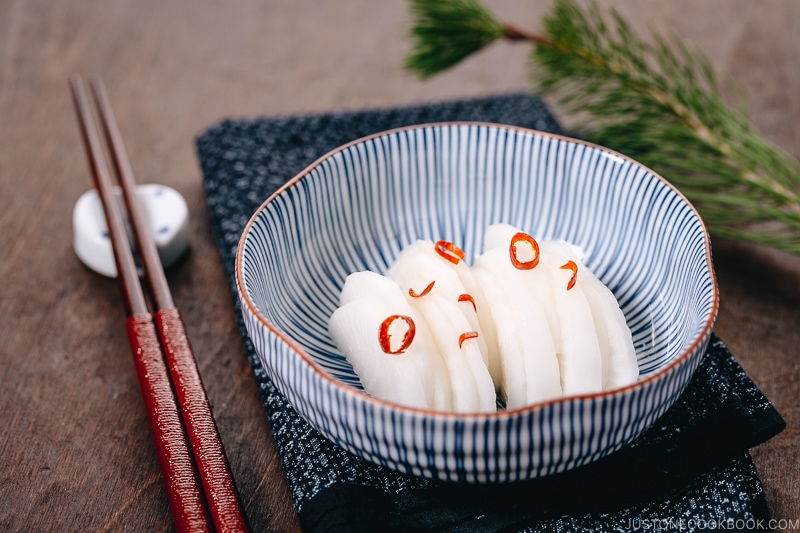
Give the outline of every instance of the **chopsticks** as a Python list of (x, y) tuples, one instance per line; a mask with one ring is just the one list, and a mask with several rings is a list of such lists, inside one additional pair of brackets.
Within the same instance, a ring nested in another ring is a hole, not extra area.
[(103, 205), (115, 258), (120, 286), (128, 318), (126, 326), (133, 357), (177, 531), (247, 531), (246, 519), (233, 482), (230, 469), (210, 407), (180, 311), (175, 307), (157, 250), (136, 191), (135, 179), (103, 83), (98, 79), (92, 80), (91, 87), (113, 164), (122, 189), (129, 218), (155, 309), (154, 315), (148, 309), (121, 212), (114, 194), (110, 171), (85, 86), (80, 77), (73, 77), (70, 85), (94, 182)]

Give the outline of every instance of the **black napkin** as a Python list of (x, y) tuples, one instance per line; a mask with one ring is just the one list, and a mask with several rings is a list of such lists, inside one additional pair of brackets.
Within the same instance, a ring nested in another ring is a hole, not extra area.
[(681, 398), (653, 427), (623, 449), (595, 463), (565, 473), (531, 481), (490, 485), (469, 485), (439, 482), (401, 474), (362, 460), (333, 444), (316, 432), (293, 409), (268, 378), (245, 331), (235, 293), (234, 262), (238, 239), (250, 216), (273, 191), (324, 153), (358, 137), (403, 125), (454, 120), (470, 120), (503, 123), (560, 133), (559, 126), (541, 100), (529, 95), (512, 95), (401, 108), (289, 117), (224, 120), (197, 138), (198, 153), (204, 175), (210, 220), (234, 296), (234, 306), (289, 487), (305, 531), (625, 531), (645, 529), (676, 531), (766, 523), (769, 517), (764, 492), (748, 450), (783, 430), (785, 422), (735, 361), (723, 342), (714, 335), (703, 361)]

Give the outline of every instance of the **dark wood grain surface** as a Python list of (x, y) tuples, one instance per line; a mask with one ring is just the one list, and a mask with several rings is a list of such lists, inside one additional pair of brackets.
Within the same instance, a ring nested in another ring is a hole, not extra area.
[[(173, 527), (125, 333), (123, 308), (116, 282), (96, 275), (79, 262), (72, 250), (71, 211), (76, 199), (92, 185), (66, 83), (72, 73), (103, 76), (139, 182), (165, 183), (185, 195), (191, 212), (191, 255), (168, 276), (177, 307), (181, 309), (248, 517), (254, 531), (291, 531), (299, 528), (234, 318), (231, 298), (206, 217), (202, 180), (193, 146), (195, 136), (224, 117), (289, 114), (390, 106), (527, 90), (527, 47), (501, 43), (442, 76), (423, 83), (402, 69), (409, 25), (405, 2), (280, 0), (196, 1), (4, 0), (0, 5), (0, 421), (0, 531), (170, 531)], [(800, 258), (748, 245), (714, 241), (714, 255), (722, 301), (716, 329), (742, 365), (787, 420), (787, 430), (752, 451), (775, 518), (800, 520)], [(743, 86), (754, 117), (765, 135), (797, 157), (800, 150), (800, 4), (792, 0), (735, 0), (651, 2), (613, 1), (620, 12), (638, 25), (682, 34)], [(504, 19), (534, 30), (548, 2), (491, 0), (487, 3)]]

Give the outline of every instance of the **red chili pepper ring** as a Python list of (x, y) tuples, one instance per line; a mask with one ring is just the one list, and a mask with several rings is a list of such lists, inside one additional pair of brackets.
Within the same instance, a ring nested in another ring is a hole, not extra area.
[[(380, 345), (383, 351), (388, 354), (395, 355), (403, 353), (411, 344), (415, 336), (416, 330), (414, 321), (411, 317), (404, 315), (391, 315), (384, 320), (380, 326), (378, 335)], [(404, 335), (400, 346), (395, 350), (391, 350), (391, 335), (388, 331), (396, 319), (405, 321), (408, 327)]]
[(567, 291), (573, 288), (576, 282), (578, 270), (577, 264), (570, 260), (559, 268), (572, 271), (572, 275), (569, 281), (567, 287)]
[(454, 244), (448, 241), (441, 240), (436, 242), (435, 249), (440, 256), (454, 264), (458, 264), (460, 260), (464, 259), (465, 255), (464, 251)]
[(462, 302), (466, 301), (471, 303), (473, 307), (474, 310), (477, 311), (476, 304), (474, 299), (470, 294), (466, 293), (465, 294), (461, 294), (458, 298), (458, 302)]
[[(536, 240), (531, 236), (523, 232), (518, 232), (512, 237), (509, 248), (509, 253), (511, 261), (514, 267), (521, 270), (528, 270), (532, 269), (538, 265), (540, 257), (539, 250), (539, 246)], [(527, 243), (534, 253), (533, 259), (526, 261), (520, 261), (517, 252), (517, 245), (520, 243)]]
[(417, 293), (414, 289), (410, 287), (408, 292), (411, 297), (417, 298), (422, 297), (428, 294), (432, 289), (435, 283), (435, 279), (434, 281), (431, 281), (421, 293)]
[(463, 342), (468, 339), (477, 338), (479, 335), (477, 331), (471, 331), (463, 333), (459, 336), (459, 348), (462, 348)]

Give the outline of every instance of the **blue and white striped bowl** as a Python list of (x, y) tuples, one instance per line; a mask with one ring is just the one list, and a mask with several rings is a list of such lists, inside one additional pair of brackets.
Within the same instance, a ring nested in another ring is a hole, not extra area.
[[(298, 412), (326, 437), (358, 456), (400, 471), (437, 479), (483, 483), (529, 479), (560, 472), (594, 461), (625, 445), (654, 423), (678, 398), (704, 355), (719, 302), (707, 234), (697, 212), (670, 184), (637, 162), (603, 148), (567, 138), (506, 126), (470, 123), (447, 123), (410, 127), (381, 133), (347, 144), (316, 161), (267, 200), (250, 219), (238, 247), (236, 271), (239, 295), (248, 333), (271, 379)], [(484, 228), (499, 221), (518, 226), (537, 238), (564, 240), (583, 248), (586, 264), (615, 292), (633, 333), (642, 377), (636, 384), (619, 390), (562, 399), (495, 414), (458, 414), (411, 409), (367, 396), (348, 362), (338, 353), (327, 332), (327, 321), (337, 306), (339, 293), (347, 274), (366, 269), (385, 273), (403, 247), (417, 239), (448, 240), (462, 247), (470, 263), (481, 249)]]

